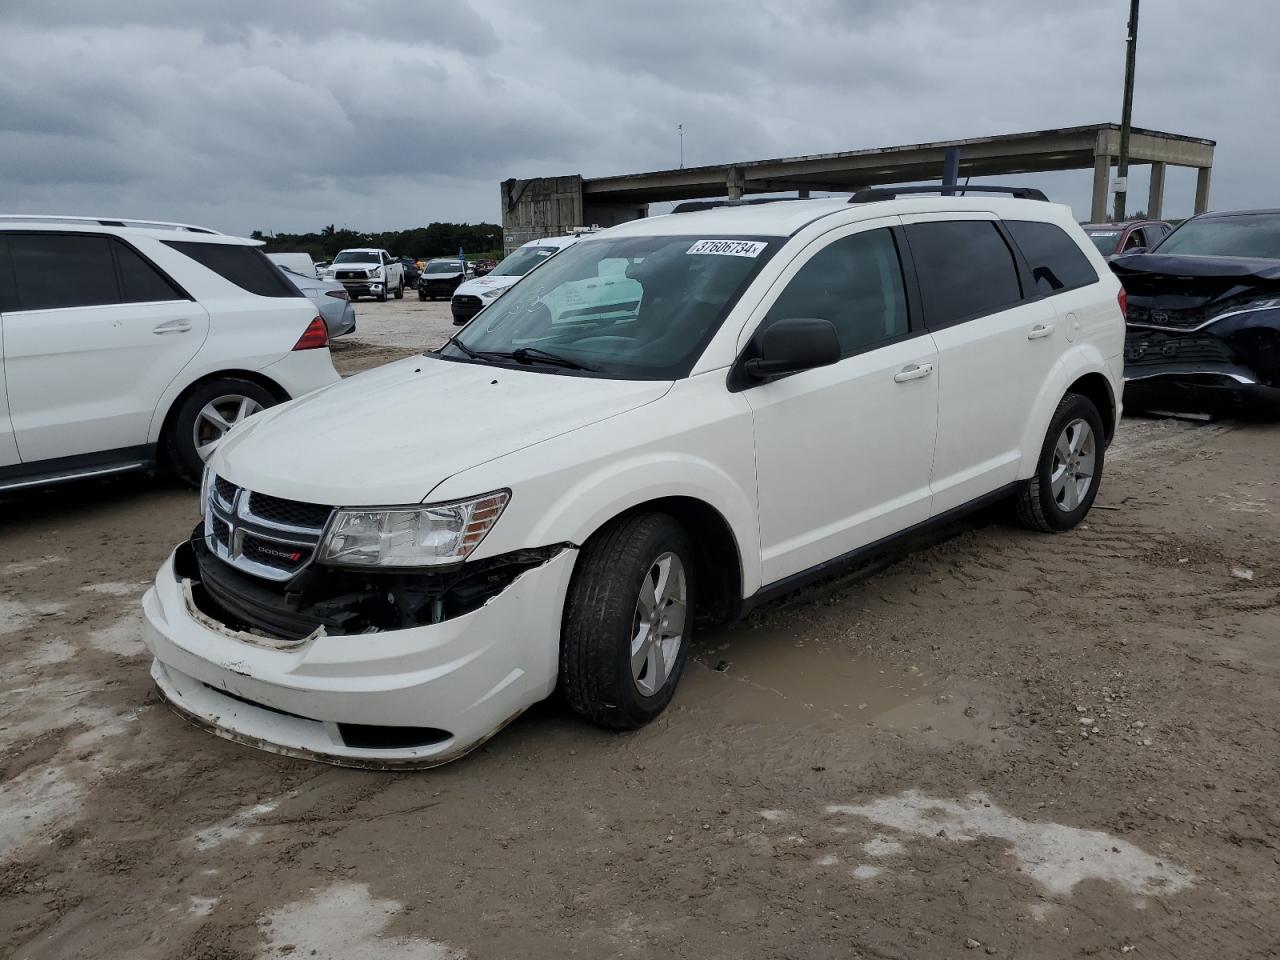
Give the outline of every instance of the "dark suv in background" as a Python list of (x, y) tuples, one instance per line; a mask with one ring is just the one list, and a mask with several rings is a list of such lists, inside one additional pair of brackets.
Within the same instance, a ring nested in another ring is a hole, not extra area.
[(1280, 416), (1280, 209), (1202, 214), (1184, 222), (1151, 251), (1117, 257), (1110, 265), (1125, 287), (1128, 302), (1125, 356), (1125, 406), (1129, 409), (1164, 409)]

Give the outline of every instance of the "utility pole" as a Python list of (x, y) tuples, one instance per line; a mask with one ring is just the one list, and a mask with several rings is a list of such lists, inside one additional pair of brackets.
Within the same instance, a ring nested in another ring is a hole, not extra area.
[(1118, 222), (1124, 221), (1126, 214), (1127, 180), (1129, 163), (1129, 152), (1133, 91), (1135, 75), (1137, 34), (1138, 28), (1139, 0), (1130, 0), (1130, 9), (1126, 45), (1126, 64), (1117, 175), (1119, 186), (1115, 193), (1114, 208), (1114, 219)]
[(683, 146), (683, 124), (679, 123), (677, 129), (678, 129), (679, 143), (679, 165), (680, 169), (684, 169)]

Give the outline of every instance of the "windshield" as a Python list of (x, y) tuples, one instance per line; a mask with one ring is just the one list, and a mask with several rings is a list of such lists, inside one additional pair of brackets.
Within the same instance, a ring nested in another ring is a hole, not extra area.
[[(672, 379), (684, 377), (752, 276), (773, 254), (780, 242), (739, 238), (700, 239), (696, 237), (644, 236), (584, 241), (566, 249), (482, 311), (439, 355), (452, 358), (470, 358), (490, 362), (525, 362), (533, 369), (560, 373), (570, 364), (601, 376), (629, 379)], [(569, 363), (557, 365), (546, 360), (547, 353)]]
[(358, 263), (379, 262), (380, 258), (377, 252), (373, 251), (343, 251), (338, 253), (332, 262), (335, 264), (344, 263)]
[(1156, 247), (1156, 252), (1164, 254), (1280, 259), (1280, 213), (1239, 215), (1190, 220), (1170, 234)]
[(458, 273), (462, 271), (462, 265), (460, 261), (454, 260), (431, 260), (425, 265), (424, 272), (429, 273)]
[(518, 249), (504, 259), (489, 273), (493, 276), (522, 276), (541, 263), (558, 252), (560, 248), (547, 246), (530, 247), (526, 246)]
[(1097, 231), (1085, 231), (1089, 238), (1103, 255), (1108, 255), (1114, 253), (1120, 236), (1120, 230), (1099, 230)]

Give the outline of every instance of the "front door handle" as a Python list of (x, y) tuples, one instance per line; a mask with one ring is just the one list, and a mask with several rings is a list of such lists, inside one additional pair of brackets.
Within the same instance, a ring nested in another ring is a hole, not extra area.
[(934, 364), (927, 362), (925, 363), (913, 363), (906, 366), (898, 373), (894, 377), (895, 382), (902, 383), (923, 378), (928, 376), (933, 372)]
[(1053, 323), (1038, 323), (1027, 333), (1027, 339), (1032, 340), (1044, 338), (1049, 336), (1054, 332), (1055, 326)]
[(189, 332), (192, 328), (191, 321), (184, 319), (176, 319), (161, 323), (153, 328), (153, 333), (159, 335)]

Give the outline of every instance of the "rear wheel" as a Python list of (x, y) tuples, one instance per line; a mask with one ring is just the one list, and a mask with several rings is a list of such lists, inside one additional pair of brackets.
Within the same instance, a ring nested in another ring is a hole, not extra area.
[(395, 299), (399, 300), (403, 298), (405, 289), (403, 279), (401, 279), (395, 291)]
[(201, 384), (182, 401), (170, 423), (164, 442), (169, 464), (181, 479), (194, 486), (199, 484), (205, 463), (223, 437), (232, 427), (258, 412), (277, 403), (278, 399), (266, 388), (252, 381), (228, 377)]
[(656, 513), (629, 515), (612, 523), (587, 541), (578, 560), (568, 593), (562, 627), (559, 686), (564, 699), (576, 714), (609, 729), (634, 729), (654, 719), (670, 702), (683, 670), (692, 628), (693, 552), (685, 531), (671, 516)]
[(1071, 529), (1084, 519), (1096, 498), (1105, 459), (1104, 430), (1100, 414), (1092, 402), (1084, 396), (1068, 393), (1060, 402), (1046, 434), (1036, 474), (1026, 482), (1016, 501), (1016, 510), (1019, 521), (1029, 528), (1044, 532), (1059, 532)]

